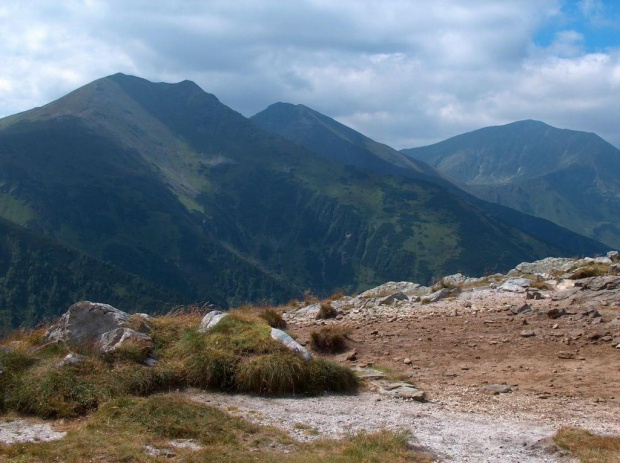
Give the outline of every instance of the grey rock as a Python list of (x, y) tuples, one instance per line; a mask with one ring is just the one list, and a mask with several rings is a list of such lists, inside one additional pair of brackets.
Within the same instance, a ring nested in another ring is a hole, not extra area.
[(420, 295), (426, 293), (427, 288), (423, 287), (416, 283), (408, 282), (404, 281), (400, 282), (395, 282), (391, 281), (377, 287), (368, 290), (362, 293), (357, 297), (362, 298), (376, 298), (387, 295), (402, 292), (409, 296), (414, 295)]
[(614, 264), (610, 266), (609, 270), (609, 274), (612, 275), (616, 275), (614, 276), (620, 275), (620, 264)]
[(80, 364), (81, 363), (87, 358), (83, 355), (82, 355), (75, 353), (69, 353), (64, 357), (62, 361), (61, 361), (56, 365), (60, 368), (67, 366)]
[(72, 346), (92, 346), (98, 342), (103, 334), (120, 327), (129, 321), (129, 314), (119, 310), (107, 304), (99, 303), (95, 303), (88, 301), (81, 301), (72, 305), (68, 310), (61, 318), (57, 324), (52, 326), (46, 333), (45, 337), (47, 342), (62, 342)]
[(539, 291), (528, 288), (526, 291), (526, 299), (536, 300), (540, 300), (543, 299), (542, 293)]
[(513, 292), (525, 292), (528, 287), (530, 287), (531, 283), (530, 279), (520, 278), (514, 278), (508, 280), (498, 287), (496, 291)]
[(547, 318), (548, 317), (552, 319), (556, 319), (565, 315), (566, 315), (566, 310), (563, 308), (551, 308), (546, 311)]
[(379, 387), (379, 392), (383, 394), (391, 397), (412, 400), (422, 402), (426, 401), (426, 394), (409, 383), (401, 382), (378, 381), (374, 383)]
[(381, 301), (380, 304), (385, 305), (390, 305), (397, 301), (409, 301), (409, 297), (405, 294), (402, 292), (398, 292), (389, 296)]
[(571, 265), (574, 259), (566, 258), (556, 258), (551, 257), (530, 263), (522, 263), (516, 266), (516, 270), (521, 273), (534, 275), (541, 274), (549, 274), (560, 269), (567, 264)]
[(152, 339), (147, 335), (125, 327), (120, 327), (103, 334), (97, 344), (99, 351), (103, 353), (111, 353), (123, 347), (129, 342), (140, 342), (152, 348)]
[(228, 314), (217, 310), (214, 310), (207, 313), (203, 318), (200, 325), (198, 330), (200, 333), (204, 333), (216, 326), (222, 319), (228, 316)]
[(296, 341), (289, 335), (283, 331), (276, 328), (271, 328), (271, 338), (275, 340), (287, 348), (295, 352), (300, 354), (305, 360), (309, 361), (313, 359), (312, 355), (310, 354), (308, 350)]
[(521, 305), (513, 307), (510, 309), (512, 313), (516, 315), (519, 314), (523, 314), (527, 312), (531, 312), (532, 310), (531, 306), (528, 304), (521, 304)]
[(158, 360), (154, 358), (150, 357), (146, 359), (145, 358), (144, 364), (150, 367), (154, 367), (158, 362)]
[(431, 303), (436, 302), (450, 295), (451, 293), (450, 289), (443, 288), (439, 290), (432, 293), (427, 296), (422, 298), (422, 302)]
[(583, 290), (587, 289), (593, 291), (612, 290), (620, 288), (620, 276), (603, 276), (599, 277), (595, 277), (587, 280), (582, 286)]
[(523, 330), (520, 332), (520, 336), (523, 337), (531, 337), (535, 336), (535, 332), (531, 330)]
[(607, 253), (607, 257), (613, 262), (620, 262), (620, 253), (617, 251), (610, 251)]
[(561, 359), (573, 359), (575, 358), (575, 354), (573, 352), (565, 351), (561, 351), (556, 355)]
[(155, 318), (150, 315), (145, 313), (136, 313), (132, 315), (145, 319), (143, 320), (147, 321), (151, 321)]
[(611, 342), (612, 347), (615, 347), (620, 345), (620, 338), (613, 338)]
[(364, 367), (356, 367), (352, 369), (357, 372), (358, 376), (363, 379), (374, 380), (383, 379), (387, 377), (385, 373), (379, 370), (368, 367), (362, 368)]
[(491, 385), (486, 385), (482, 388), (485, 393), (492, 395), (496, 395), (508, 393), (512, 392), (512, 390), (510, 386), (503, 384), (489, 384)]

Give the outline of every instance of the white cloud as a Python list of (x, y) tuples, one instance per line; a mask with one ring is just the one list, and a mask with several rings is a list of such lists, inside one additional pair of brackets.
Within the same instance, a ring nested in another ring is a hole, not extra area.
[[(303, 103), (352, 126), (378, 140), (400, 148), (423, 144), (483, 126), (530, 118), (541, 119), (552, 125), (594, 131), (620, 146), (619, 121), (620, 55), (613, 50), (593, 54), (585, 49), (583, 36), (566, 26), (546, 49), (535, 46), (534, 36), (548, 21), (561, 15), (561, 1), (498, 2), (494, 0), (429, 2), (397, 0), (373, 1), (345, 0), (254, 1), (160, 2), (137, 0), (130, 2), (111, 1), (25, 2), (16, 0), (0, 7), (0, 110), (0, 116), (41, 105), (99, 77), (121, 71), (160, 81), (191, 79), (235, 109), (249, 116), (276, 101)], [(598, 7), (596, 2), (581, 2), (584, 14), (595, 15)]]

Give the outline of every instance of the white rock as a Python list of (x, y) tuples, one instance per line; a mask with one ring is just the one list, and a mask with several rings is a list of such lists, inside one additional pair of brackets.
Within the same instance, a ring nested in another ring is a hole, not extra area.
[(313, 359), (312, 355), (310, 354), (308, 350), (296, 341), (289, 335), (283, 331), (276, 328), (271, 328), (271, 338), (275, 340), (284, 346), (291, 350), (300, 354), (305, 360), (309, 361)]
[(214, 310), (207, 313), (203, 318), (200, 325), (198, 331), (202, 333), (206, 332), (217, 325), (222, 319), (228, 316), (228, 314), (217, 310)]

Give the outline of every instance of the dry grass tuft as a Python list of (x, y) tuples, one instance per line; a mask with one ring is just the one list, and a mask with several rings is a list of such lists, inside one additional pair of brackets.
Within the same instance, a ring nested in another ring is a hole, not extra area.
[(329, 303), (321, 303), (319, 311), (316, 316), (316, 319), (328, 319), (335, 318), (337, 315), (337, 310), (333, 308), (333, 306)]
[(326, 327), (322, 327), (319, 331), (313, 331), (311, 334), (311, 338), (312, 348), (317, 352), (336, 353), (344, 351), (346, 348), (346, 339), (350, 332), (347, 328), (335, 326), (330, 326)]
[(272, 308), (267, 308), (260, 313), (259, 317), (266, 321), (268, 325), (274, 328), (282, 329), (286, 329), (286, 321), (282, 317), (281, 313)]
[(578, 458), (583, 463), (616, 463), (620, 461), (620, 437), (602, 436), (595, 435), (585, 430), (573, 428), (563, 428), (558, 431), (554, 437), (554, 442), (560, 447), (569, 451)]

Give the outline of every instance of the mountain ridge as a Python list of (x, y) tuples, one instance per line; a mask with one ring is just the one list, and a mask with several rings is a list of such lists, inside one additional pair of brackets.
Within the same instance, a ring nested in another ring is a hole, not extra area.
[(555, 128), (539, 121), (519, 121), (511, 124), (486, 128), (460, 135), (430, 146), (404, 150), (405, 154), (428, 162), (449, 177), (465, 185), (466, 189), (480, 198), (510, 207), (523, 212), (550, 220), (576, 232), (603, 242), (612, 247), (620, 247), (620, 226), (615, 213), (620, 206), (620, 151), (594, 133)]
[(436, 275), (460, 271), (475, 274), (507, 268), (519, 262), (548, 255), (583, 254), (606, 251), (601, 245), (573, 234), (564, 244), (539, 240), (454, 195), (452, 191), (425, 178), (378, 174), (328, 159), (297, 144), (262, 129), (189, 81), (178, 84), (152, 83), (144, 79), (117, 74), (87, 85), (48, 105), (0, 120), (0, 214), (97, 260), (105, 261), (184, 297), (184, 301), (207, 300), (223, 306), (258, 300), (277, 302), (290, 299), (308, 289), (319, 294), (361, 290), (391, 279), (429, 281)]

